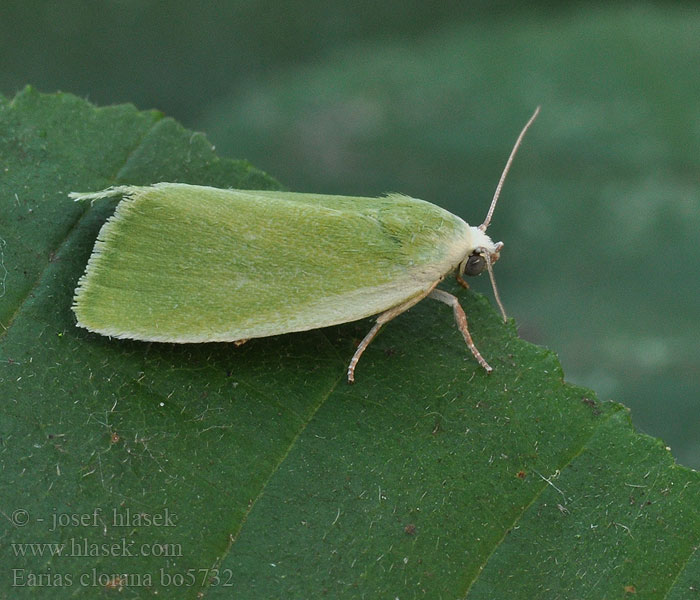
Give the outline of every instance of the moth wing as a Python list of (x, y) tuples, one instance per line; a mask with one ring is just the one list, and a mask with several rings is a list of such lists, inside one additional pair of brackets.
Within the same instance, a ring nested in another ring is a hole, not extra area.
[(110, 336), (152, 341), (181, 342), (233, 341), (329, 326), (377, 314), (424, 293), (467, 254), (470, 240), (469, 228), (461, 219), (432, 204), (404, 196), (393, 195), (378, 199), (262, 191), (229, 190), (164, 182), (150, 187), (126, 187), (73, 197), (92, 199), (120, 193), (125, 196), (102, 228), (84, 274), (77, 287), (73, 307), (81, 327)]

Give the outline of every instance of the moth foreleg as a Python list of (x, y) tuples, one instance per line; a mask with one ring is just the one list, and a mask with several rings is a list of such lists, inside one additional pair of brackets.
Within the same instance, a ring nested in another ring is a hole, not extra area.
[(469, 289), (469, 285), (467, 281), (463, 278), (459, 272), (457, 272), (455, 277), (459, 285), (465, 289)]
[(459, 303), (458, 299), (453, 295), (440, 289), (433, 289), (429, 294), (429, 296), (446, 304), (452, 306), (456, 323), (474, 357), (479, 363), (488, 373), (493, 372), (490, 366), (477, 349), (468, 330), (466, 314)]

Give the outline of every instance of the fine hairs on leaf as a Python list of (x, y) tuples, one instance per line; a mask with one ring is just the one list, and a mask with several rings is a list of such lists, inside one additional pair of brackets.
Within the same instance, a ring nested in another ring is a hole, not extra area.
[[(116, 202), (72, 202), (67, 192), (173, 181), (219, 189), (279, 191), (279, 183), (245, 162), (216, 157), (207, 141), (154, 111), (140, 112), (132, 106), (95, 107), (71, 94), (41, 94), (28, 87), (10, 101), (0, 97), (1, 214), (6, 292), (0, 303), (0, 539), (0, 598), (100, 596), (121, 587), (124, 597), (205, 598), (494, 598), (686, 598), (700, 583), (700, 482), (697, 472), (676, 465), (662, 442), (634, 431), (625, 407), (598, 400), (593, 392), (566, 383), (555, 354), (519, 339), (513, 321), (505, 322), (487, 299), (446, 279), (439, 285), (466, 309), (471, 334), (494, 371), (489, 376), (471, 356), (448, 308), (422, 301), (400, 316), (366, 350), (356, 385), (345, 385), (347, 361), (372, 325), (369, 319), (252, 340), (237, 348), (228, 343), (173, 344), (109, 338), (76, 326), (72, 298), (104, 223), (114, 215)], [(28, 550), (46, 542), (61, 544), (73, 554), (47, 556)], [(272, 277), (297, 276), (288, 270), (279, 273), (274, 253), (265, 261)], [(16, 205), (14, 191), (22, 189), (23, 205)]]

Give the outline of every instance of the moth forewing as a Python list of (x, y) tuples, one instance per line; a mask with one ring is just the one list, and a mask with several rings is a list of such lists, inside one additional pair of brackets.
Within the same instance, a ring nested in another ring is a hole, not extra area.
[(459, 218), (427, 202), (396, 195), (383, 198), (359, 198), (305, 194), (228, 190), (181, 184), (163, 183), (148, 187), (122, 187), (86, 196), (90, 200), (118, 193), (125, 196), (101, 230), (84, 276), (80, 280), (73, 302), (79, 326), (113, 337), (178, 343), (241, 340), (329, 326), (375, 315), (427, 293), (438, 279), (458, 265), (468, 242), (468, 226)]

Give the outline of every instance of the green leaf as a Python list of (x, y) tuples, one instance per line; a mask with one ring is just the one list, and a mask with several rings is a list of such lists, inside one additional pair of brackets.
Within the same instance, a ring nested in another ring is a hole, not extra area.
[[(495, 370), (489, 377), (476, 365), (444, 305), (426, 300), (388, 325), (359, 362), (356, 385), (348, 386), (344, 373), (355, 344), (368, 331), (369, 320), (306, 333), (250, 341), (239, 349), (230, 344), (171, 345), (112, 340), (76, 328), (69, 304), (100, 227), (115, 205), (82, 206), (67, 199), (67, 192), (97, 190), (113, 184), (146, 184), (164, 180), (248, 188), (277, 188), (278, 184), (244, 162), (218, 159), (205, 139), (159, 114), (122, 106), (97, 109), (70, 95), (41, 95), (28, 88), (10, 102), (0, 98), (0, 216), (5, 288), (0, 307), (0, 411), (0, 597), (110, 597), (121, 584), (130, 597), (339, 598), (565, 598), (588, 597), (686, 598), (700, 587), (700, 483), (697, 472), (676, 466), (661, 442), (634, 432), (623, 406), (598, 402), (592, 392), (566, 384), (555, 355), (518, 339), (513, 322), (504, 325), (485, 298), (454, 289), (467, 312), (475, 342)], [(61, 556), (41, 544), (64, 544)]]

